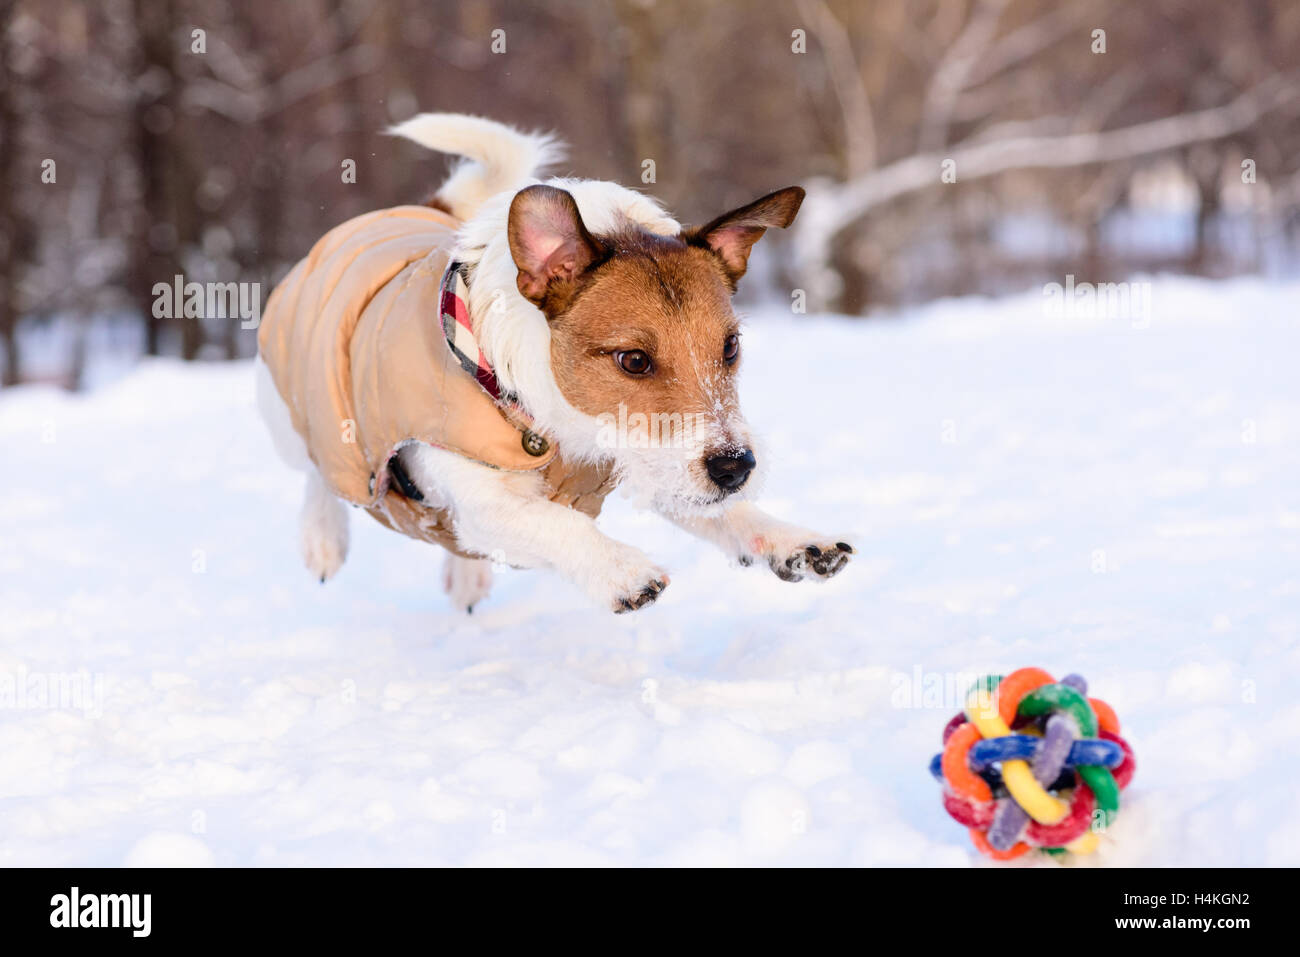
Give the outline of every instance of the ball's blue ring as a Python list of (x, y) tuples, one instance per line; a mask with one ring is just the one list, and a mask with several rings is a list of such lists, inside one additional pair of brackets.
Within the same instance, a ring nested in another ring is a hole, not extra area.
[[(1034, 760), (1042, 743), (1042, 738), (1033, 736), (1012, 734), (1000, 737), (978, 741), (970, 749), (968, 761), (971, 770), (979, 774), (993, 764), (1008, 760)], [(1073, 743), (1065, 764), (1067, 768), (1079, 765), (1099, 765), (1109, 768), (1117, 767), (1123, 761), (1123, 751), (1116, 743), (1099, 739), (1080, 739)], [(937, 779), (942, 780), (941, 755), (935, 755), (930, 765), (930, 772)]]

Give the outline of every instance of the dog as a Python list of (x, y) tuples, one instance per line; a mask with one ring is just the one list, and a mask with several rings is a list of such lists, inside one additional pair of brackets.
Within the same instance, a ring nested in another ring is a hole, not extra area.
[(763, 461), (741, 412), (736, 389), (742, 330), (730, 303), (754, 245), (767, 229), (791, 224), (805, 195), (799, 186), (780, 189), (697, 227), (683, 227), (650, 197), (611, 182), (537, 177), (564, 155), (559, 141), (479, 117), (421, 113), (390, 132), (461, 160), (428, 203), (368, 214), (332, 230), (271, 294), (259, 332), (258, 403), (281, 458), (307, 475), (300, 530), (303, 561), (323, 583), (339, 570), (349, 547), (347, 502), (365, 508), (385, 525), (447, 548), (442, 584), (456, 607), (469, 613), (489, 594), (493, 563), (555, 570), (603, 607), (619, 614), (646, 607), (664, 594), (670, 575), (639, 548), (604, 535), (595, 522), (603, 498), (616, 484), (687, 532), (711, 542), (741, 565), (761, 565), (784, 581), (826, 580), (842, 571), (855, 551), (848, 542), (775, 519), (750, 502)]

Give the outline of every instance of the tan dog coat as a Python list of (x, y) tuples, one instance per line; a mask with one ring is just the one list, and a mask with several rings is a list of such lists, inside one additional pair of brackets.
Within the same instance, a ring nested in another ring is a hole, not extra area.
[(449, 348), (441, 325), (440, 284), (459, 222), (445, 213), (421, 206), (401, 206), (356, 217), (329, 231), (280, 283), (268, 299), (258, 334), (259, 351), (321, 476), (338, 497), (365, 508), (378, 521), (409, 536), (438, 544), (464, 556), (453, 535), (453, 516), (447, 509), (426, 507), (405, 497), (390, 479), (387, 463), (400, 446), (412, 440), (445, 449), (498, 470), (540, 472), (552, 500), (595, 517), (613, 484), (609, 468), (566, 463), (553, 444), (525, 442), (526, 422), (496, 402), (460, 364)]

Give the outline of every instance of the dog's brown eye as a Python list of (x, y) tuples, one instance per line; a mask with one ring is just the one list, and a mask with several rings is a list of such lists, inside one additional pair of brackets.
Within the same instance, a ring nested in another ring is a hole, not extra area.
[(641, 349), (615, 352), (615, 358), (622, 370), (628, 374), (638, 376), (647, 374), (651, 369), (652, 364), (649, 355)]
[(729, 364), (735, 362), (738, 357), (740, 345), (739, 336), (735, 334), (730, 334), (724, 342), (723, 358)]

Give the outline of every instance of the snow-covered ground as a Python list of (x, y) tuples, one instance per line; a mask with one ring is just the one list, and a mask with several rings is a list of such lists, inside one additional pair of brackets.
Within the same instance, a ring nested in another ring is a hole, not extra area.
[(300, 566), (295, 540), (301, 480), (278, 462), (252, 408), (250, 367), (153, 362), (84, 397), (34, 387), (0, 393), (0, 864), (440, 864), (963, 864), (977, 862), (964, 830), (945, 815), (926, 767), (955, 703), (913, 699), (911, 686), (1033, 664), (1083, 675), (1117, 710), (1140, 763), (1119, 820), (1092, 861), (1105, 864), (1300, 864), (1300, 375), (1300, 284), (1159, 279), (1153, 284), (1151, 322), (1046, 317), (1040, 295), (938, 303), (903, 317), (860, 322), (759, 313), (749, 326), (743, 396), (773, 465), (763, 499), (773, 512), (852, 538), (860, 555), (832, 584), (785, 584), (761, 568), (744, 569), (616, 498), (601, 522), (669, 564), (674, 582), (656, 607), (611, 617), (544, 572), (500, 573), (493, 597), (469, 618), (450, 613), (439, 590), (440, 554), (355, 515), (352, 554), (338, 578), (322, 587)]

